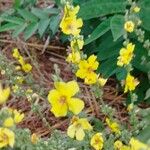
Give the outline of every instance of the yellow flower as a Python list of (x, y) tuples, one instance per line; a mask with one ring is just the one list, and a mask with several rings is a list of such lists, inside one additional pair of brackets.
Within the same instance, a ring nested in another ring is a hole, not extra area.
[(124, 93), (127, 93), (129, 91), (134, 91), (136, 87), (139, 83), (140, 82), (131, 75), (129, 74), (131, 73), (128, 73), (125, 81), (125, 86)]
[(94, 55), (92, 55), (87, 59), (89, 60), (81, 60), (79, 63), (79, 68), (77, 72), (76, 71), (76, 76), (82, 78), (80, 79), (84, 79), (84, 82), (87, 84), (92, 84), (96, 83), (97, 79), (97, 75), (94, 71), (98, 68), (99, 63), (95, 60), (98, 58)]
[(120, 134), (120, 127), (118, 123), (110, 120), (109, 118), (106, 118), (106, 122), (108, 126), (111, 130), (113, 132), (117, 134)]
[(123, 144), (120, 140), (116, 140), (118, 141), (115, 141), (114, 145), (114, 149), (116, 150), (120, 150), (123, 145)]
[(131, 112), (133, 110), (134, 104), (132, 103), (128, 105), (127, 110), (129, 112)]
[(21, 70), (21, 65), (20, 67), (19, 65), (15, 67), (16, 72), (17, 71)]
[(79, 52), (77, 51), (78, 52), (73, 52), (69, 54), (66, 60), (66, 61), (70, 63), (77, 64), (80, 62), (81, 57)]
[(33, 133), (31, 136), (31, 141), (34, 145), (35, 144), (39, 141), (39, 138), (37, 134)]
[(18, 61), (21, 65), (21, 66), (25, 65), (25, 62), (23, 57), (21, 56), (19, 56)]
[(6, 128), (0, 128), (0, 148), (7, 147), (8, 145), (13, 148), (15, 140), (15, 134), (10, 130)]
[(130, 43), (129, 43), (126, 48), (122, 48), (120, 51), (120, 57), (119, 55), (117, 65), (122, 67), (124, 65), (128, 65), (131, 61), (134, 55), (133, 53), (135, 46), (134, 44)]
[(130, 142), (131, 150), (150, 150), (150, 147), (149, 146), (134, 138), (131, 138)]
[(108, 79), (105, 79), (101, 77), (99, 77), (98, 80), (99, 85), (102, 87), (105, 85)]
[(21, 113), (15, 109), (13, 112), (14, 114), (14, 121), (17, 125), (19, 123), (23, 120), (24, 116), (24, 113)]
[(12, 117), (9, 117), (5, 119), (3, 125), (6, 127), (10, 127), (14, 126), (14, 121)]
[(100, 150), (104, 147), (103, 146), (104, 141), (101, 133), (96, 133), (92, 138), (90, 143), (92, 147), (96, 150)]
[(23, 71), (25, 71), (27, 73), (31, 71), (32, 70), (32, 66), (28, 63), (27, 63), (23, 65), (22, 66)]
[(61, 27), (63, 33), (67, 34), (68, 35), (72, 34), (73, 35), (75, 36), (79, 34), (81, 30), (80, 28), (82, 27), (83, 23), (82, 19), (78, 18), (80, 19), (76, 19), (76, 17), (72, 17), (64, 19), (63, 23), (62, 21), (60, 28)]
[(13, 49), (13, 56), (16, 60), (17, 59), (20, 57), (20, 54), (17, 48)]
[(137, 6), (133, 8), (133, 11), (136, 13), (138, 13), (140, 10), (141, 9)]
[(135, 25), (133, 21), (128, 21), (124, 24), (124, 28), (127, 32), (131, 32), (130, 33), (134, 31)]
[(24, 80), (24, 78), (20, 76), (17, 76), (16, 80), (17, 78), (17, 83), (22, 84)]
[(83, 140), (85, 135), (84, 130), (92, 130), (92, 126), (91, 126), (86, 118), (83, 118), (79, 119), (78, 117), (74, 116), (71, 121), (71, 125), (69, 126), (67, 130), (67, 134), (70, 138), (74, 138), (74, 137), (78, 140), (80, 141)]
[(82, 36), (78, 36), (74, 38), (71, 42), (71, 46), (72, 50), (77, 51), (78, 51), (82, 49), (84, 44), (83, 37)]
[(79, 87), (76, 81), (71, 81), (67, 83), (63, 82), (55, 82), (54, 85), (56, 89), (50, 91), (48, 95), (48, 101), (50, 102), (51, 106), (51, 112), (57, 117), (62, 117), (67, 115), (68, 110), (74, 113), (75, 114), (79, 114), (82, 110), (84, 107), (84, 102), (78, 98), (74, 98), (73, 96), (79, 91)]
[(8, 87), (4, 89), (2, 89), (2, 86), (0, 82), (0, 104), (1, 104), (5, 103), (8, 99), (10, 95), (10, 88)]

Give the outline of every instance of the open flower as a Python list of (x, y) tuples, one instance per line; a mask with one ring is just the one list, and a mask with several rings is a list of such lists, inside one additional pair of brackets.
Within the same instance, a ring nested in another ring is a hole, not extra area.
[(133, 21), (128, 21), (124, 24), (124, 28), (127, 32), (131, 32), (130, 33), (134, 31), (135, 25)]
[(131, 150), (150, 150), (150, 147), (147, 145), (143, 143), (137, 139), (133, 138), (131, 138), (130, 142)]
[(4, 89), (3, 90), (2, 86), (0, 82), (0, 104), (1, 104), (5, 103), (8, 99), (10, 95), (10, 88), (8, 87)]
[(139, 81), (138, 80), (133, 77), (135, 76), (133, 76), (129, 73), (128, 73), (126, 78), (125, 83), (124, 93), (127, 93), (129, 91), (134, 91), (136, 87), (139, 83)]
[(90, 143), (92, 147), (96, 150), (100, 150), (104, 147), (103, 146), (104, 141), (101, 133), (96, 133), (92, 138)]
[(83, 140), (85, 135), (84, 130), (92, 130), (92, 127), (86, 118), (81, 118), (79, 119), (78, 117), (74, 116), (71, 121), (71, 125), (69, 126), (67, 130), (67, 134), (70, 138), (74, 138), (74, 137), (78, 140), (80, 141)]
[(79, 68), (77, 72), (76, 71), (76, 76), (82, 78), (80, 79), (84, 79), (84, 82), (87, 84), (92, 84), (96, 83), (97, 79), (97, 75), (94, 71), (98, 68), (99, 63), (96, 61), (97, 57), (95, 55), (91, 55), (87, 60), (81, 60), (79, 63)]
[(6, 127), (12, 127), (14, 125), (14, 121), (12, 117), (9, 117), (5, 119), (3, 125)]
[(126, 48), (122, 48), (120, 51), (120, 57), (119, 55), (117, 65), (123, 67), (121, 66), (128, 65), (130, 63), (134, 55), (133, 53), (135, 46), (135, 45), (131, 43), (129, 43)]
[(113, 121), (108, 118), (106, 118), (106, 122), (108, 126), (111, 130), (113, 132), (117, 134), (120, 134), (120, 127), (118, 123)]
[(122, 141), (118, 140), (114, 142), (114, 149), (116, 150), (120, 150), (123, 146), (123, 145)]
[(73, 96), (78, 92), (79, 92), (79, 87), (76, 81), (71, 81), (67, 83), (63, 82), (55, 82), (54, 85), (56, 89), (50, 91), (48, 95), (48, 101), (50, 102), (51, 106), (51, 112), (57, 117), (62, 117), (67, 115), (68, 110), (74, 113), (75, 114), (79, 114), (82, 110), (84, 107), (84, 102), (78, 98), (74, 98)]
[(10, 130), (6, 128), (0, 128), (0, 148), (6, 147), (9, 146), (13, 148), (13, 147), (15, 140), (15, 134)]

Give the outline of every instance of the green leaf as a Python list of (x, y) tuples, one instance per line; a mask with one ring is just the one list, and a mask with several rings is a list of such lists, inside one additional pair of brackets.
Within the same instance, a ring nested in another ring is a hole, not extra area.
[(150, 98), (150, 87), (146, 92), (145, 99), (146, 99)]
[(0, 26), (0, 32), (8, 31), (9, 30), (13, 30), (17, 28), (19, 26), (13, 23), (8, 23), (2, 26)]
[(127, 70), (124, 68), (118, 68), (116, 72), (116, 76), (119, 81), (120, 79), (120, 81), (125, 79), (127, 75)]
[(126, 1), (124, 0), (90, 0), (80, 5), (81, 9), (80, 7), (79, 15), (83, 20), (87, 20), (89, 19), (98, 17), (107, 15), (117, 13), (124, 13), (125, 11), (126, 5)]
[(2, 20), (5, 21), (16, 24), (20, 25), (25, 23), (25, 21), (21, 18), (13, 16), (9, 16), (5, 17), (1, 17)]
[(85, 40), (85, 45), (86, 45), (97, 39), (101, 36), (105, 34), (109, 29), (110, 31), (110, 19), (111, 18), (107, 19), (98, 25), (96, 29), (92, 32), (89, 38)]
[(25, 40), (29, 39), (36, 31), (38, 28), (39, 24), (37, 23), (31, 23), (26, 29), (24, 33), (24, 36)]
[(42, 9), (38, 8), (32, 8), (31, 12), (37, 17), (41, 19), (48, 18), (49, 18), (48, 13), (44, 12)]
[(124, 34), (124, 26), (123, 28), (124, 24), (124, 19), (125, 21), (124, 16), (120, 15), (114, 15), (116, 16), (112, 17), (110, 24), (111, 29), (114, 40), (115, 41), (119, 38)]
[(15, 30), (12, 35), (13, 37), (17, 37), (18, 35), (24, 31), (27, 26), (26, 22), (24, 25), (18, 26)]
[(38, 18), (30, 12), (28, 10), (24, 9), (18, 9), (18, 12), (25, 20), (33, 22), (37, 22), (38, 20)]
[(58, 30), (61, 17), (62, 16), (58, 15), (56, 16), (52, 16), (50, 22), (50, 28), (53, 34), (54, 35), (57, 31)]
[(48, 26), (50, 21), (50, 18), (46, 19), (41, 19), (39, 23), (38, 32), (40, 35), (40, 37), (42, 37)]

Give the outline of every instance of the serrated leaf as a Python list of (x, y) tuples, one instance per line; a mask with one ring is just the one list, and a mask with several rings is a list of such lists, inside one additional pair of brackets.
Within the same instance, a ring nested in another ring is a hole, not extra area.
[(0, 32), (8, 31), (9, 30), (13, 30), (17, 28), (19, 26), (13, 23), (8, 23), (2, 26), (0, 26)]
[(50, 22), (50, 28), (53, 34), (54, 35), (57, 31), (59, 26), (60, 20), (61, 19), (60, 15), (56, 15), (58, 16), (52, 16)]
[(26, 22), (25, 24), (17, 27), (14, 31), (12, 35), (13, 37), (17, 37), (18, 35), (24, 31), (27, 26)]
[(116, 16), (112, 17), (110, 24), (111, 29), (114, 40), (115, 41), (119, 38), (124, 34), (124, 19), (125, 21), (124, 16), (120, 15), (114, 15)]
[(42, 37), (48, 26), (50, 21), (50, 18), (46, 19), (44, 19), (40, 20), (38, 30), (39, 35), (40, 33), (40, 37)]
[(18, 12), (25, 20), (33, 22), (37, 22), (38, 20), (38, 18), (30, 12), (28, 10), (24, 9), (18, 9)]
[(38, 23), (31, 23), (26, 29), (24, 33), (24, 37), (26, 41), (28, 39), (37, 31), (39, 24)]
[(80, 16), (83, 20), (87, 20), (89, 19), (98, 17), (107, 15), (117, 13), (124, 13), (126, 8), (126, 1), (124, 0), (90, 0), (86, 2), (82, 4), (81, 3), (79, 14), (79, 18)]
[(98, 25), (96, 29), (92, 32), (89, 38), (85, 40), (85, 45), (86, 45), (97, 39), (101, 36), (105, 34), (106, 32), (110, 30), (110, 18), (107, 19)]

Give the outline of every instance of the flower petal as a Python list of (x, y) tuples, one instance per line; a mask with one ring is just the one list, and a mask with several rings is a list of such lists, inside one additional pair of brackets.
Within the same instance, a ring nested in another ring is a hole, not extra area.
[(78, 128), (80, 129), (76, 130), (76, 139), (80, 141), (82, 141), (84, 138), (85, 134), (83, 129), (82, 128)]
[(84, 107), (84, 102), (81, 100), (77, 98), (71, 98), (68, 102), (68, 106), (70, 111), (71, 111), (76, 115), (80, 113)]
[(78, 91), (79, 93), (79, 87), (76, 81), (71, 81), (67, 83), (67, 87), (68, 91), (67, 89), (68, 94), (70, 94), (70, 96), (74, 96)]
[(70, 125), (67, 130), (67, 134), (70, 138), (74, 138), (76, 129), (74, 126), (75, 125)]
[(59, 92), (56, 90), (51, 90), (48, 95), (48, 100), (51, 104), (55, 103), (59, 100), (60, 96)]

